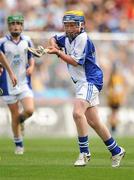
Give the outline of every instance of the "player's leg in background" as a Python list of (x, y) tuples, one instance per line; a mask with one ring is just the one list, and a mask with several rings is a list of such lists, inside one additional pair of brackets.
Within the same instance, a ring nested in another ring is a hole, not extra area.
[(82, 166), (86, 165), (86, 164), (90, 158), (90, 151), (88, 145), (89, 147), (88, 136), (88, 127), (87, 120), (85, 114), (85, 112), (87, 108), (90, 105), (87, 102), (81, 99), (77, 99), (74, 101), (74, 105), (73, 116), (77, 129), (78, 137), (78, 142), (80, 153), (79, 157), (78, 158), (74, 164), (76, 166)]
[(22, 123), (28, 118), (31, 117), (34, 111), (34, 102), (33, 97), (26, 97), (22, 99), (21, 98), (21, 102), (23, 107), (23, 111), (20, 113), (19, 118), (19, 122)]
[(113, 161), (112, 162), (112, 167), (116, 167), (120, 165), (120, 162), (125, 153), (125, 150), (119, 146), (118, 146), (116, 142), (112, 137), (107, 127), (106, 126), (100, 119), (97, 106), (93, 106), (95, 107), (91, 107), (87, 109), (86, 114), (87, 120), (90, 126), (94, 129), (104, 142), (110, 152), (111, 152)]
[(21, 99), (21, 103), (23, 108), (22, 112), (19, 114), (19, 116), (18, 120), (20, 124), (21, 130), (22, 135), (24, 136), (24, 132), (25, 126), (24, 128), (24, 123), (27, 118), (31, 117), (34, 111), (34, 102), (33, 97), (23, 97), (25, 98)]
[(116, 105), (116, 106), (111, 107), (111, 112), (108, 118), (108, 125), (110, 126), (110, 130), (113, 135), (115, 135), (115, 134), (117, 131), (117, 127), (119, 122), (118, 115), (119, 110), (119, 106)]
[(18, 121), (19, 115), (19, 106), (17, 101), (16, 103), (12, 104), (8, 104), (9, 109), (11, 113), (12, 123), (11, 121), (12, 125), (12, 129), (14, 137), (14, 142), (16, 147), (15, 152), (15, 154), (23, 154), (24, 150), (23, 143), (23, 141), (20, 129), (20, 125)]

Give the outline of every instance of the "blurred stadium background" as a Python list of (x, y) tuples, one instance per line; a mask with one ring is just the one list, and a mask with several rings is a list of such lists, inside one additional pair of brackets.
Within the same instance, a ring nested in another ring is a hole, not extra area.
[[(57, 32), (61, 34), (63, 30), (62, 23), (63, 12), (69, 9), (80, 9), (84, 11), (86, 19), (86, 29), (96, 46), (98, 59), (101, 66), (104, 72), (104, 87), (100, 97), (101, 106), (100, 104), (100, 112), (102, 119), (106, 123), (110, 111), (108, 107), (106, 98), (107, 84), (110, 74), (112, 65), (115, 61), (119, 62), (120, 67), (126, 78), (128, 88), (126, 101), (119, 113), (120, 121), (118, 128), (117, 135), (122, 136), (134, 136), (134, 55), (134, 0), (56, 0), (36, 0), (32, 1), (26, 0), (0, 0), (0, 36), (2, 37), (7, 31), (6, 19), (8, 15), (17, 12), (21, 12), (25, 18), (25, 33), (31, 36), (36, 46), (40, 44), (44, 45), (47, 44), (47, 40)], [(71, 100), (74, 95), (73, 85), (67, 71), (66, 64), (61, 62), (56, 56), (46, 55), (40, 59), (36, 59), (36, 67), (32, 77), (32, 81), (35, 98), (36, 110), (32, 118), (29, 119), (26, 123), (26, 128), (25, 133), (26, 137), (44, 137), (48, 136), (67, 137), (74, 137), (76, 134), (74, 123), (72, 117), (72, 104)], [(6, 106), (0, 98), (0, 136), (11, 136), (10, 121), (10, 115)], [(91, 130), (89, 130), (89, 134), (95, 136), (95, 133)]]

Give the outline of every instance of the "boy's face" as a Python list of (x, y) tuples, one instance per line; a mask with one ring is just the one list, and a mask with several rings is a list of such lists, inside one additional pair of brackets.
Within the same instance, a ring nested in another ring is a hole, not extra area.
[(64, 29), (66, 33), (67, 36), (71, 37), (72, 35), (72, 39), (75, 35), (79, 34), (81, 29), (77, 22), (64, 22)]
[(9, 23), (8, 26), (9, 31), (13, 37), (16, 37), (20, 35), (23, 30), (23, 23), (19, 22), (11, 22), (13, 23)]

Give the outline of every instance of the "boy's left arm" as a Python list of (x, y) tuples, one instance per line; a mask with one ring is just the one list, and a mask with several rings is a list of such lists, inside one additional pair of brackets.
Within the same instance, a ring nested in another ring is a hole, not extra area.
[(33, 57), (32, 56), (30, 60), (29, 58), (29, 65), (26, 71), (26, 74), (30, 76), (31, 75), (32, 75), (35, 65), (35, 61)]

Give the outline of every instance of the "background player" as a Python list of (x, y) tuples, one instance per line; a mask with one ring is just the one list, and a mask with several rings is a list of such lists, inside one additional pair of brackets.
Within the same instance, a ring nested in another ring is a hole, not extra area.
[(126, 99), (127, 93), (127, 86), (126, 79), (120, 67), (120, 63), (119, 65), (118, 62), (114, 62), (112, 66), (111, 74), (109, 80), (107, 90), (107, 97), (108, 105), (110, 108), (111, 112), (108, 119), (108, 123), (110, 126), (111, 131), (113, 134), (116, 133), (118, 123), (119, 123), (118, 113), (120, 108), (124, 103)]
[[(0, 40), (0, 50), (4, 53), (8, 60), (10, 65), (15, 74), (17, 78), (17, 85), (14, 87), (12, 87), (9, 78), (6, 73), (5, 70), (2, 74), (1, 78), (5, 79), (5, 81), (3, 85), (4, 87), (4, 94), (3, 98), (4, 100), (7, 104), (11, 113), (12, 123), (12, 127), (14, 138), (14, 142), (16, 147), (15, 150), (15, 154), (23, 154), (24, 150), (23, 141), (21, 132), (20, 127), (20, 123), (23, 123), (25, 119), (29, 117), (33, 114), (34, 108), (33, 93), (31, 87), (31, 79), (30, 77), (33, 71), (34, 67), (34, 60), (30, 52), (27, 51), (28, 46), (32, 46), (32, 43), (29, 37), (22, 34), (23, 29), (24, 19), (22, 15), (12, 15), (7, 18), (7, 20), (9, 32), (5, 37)], [(19, 102), (20, 102), (22, 106), (24, 111), (20, 113), (19, 110)]]

